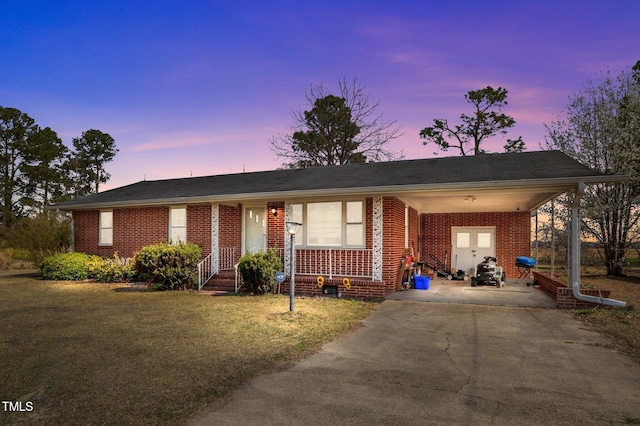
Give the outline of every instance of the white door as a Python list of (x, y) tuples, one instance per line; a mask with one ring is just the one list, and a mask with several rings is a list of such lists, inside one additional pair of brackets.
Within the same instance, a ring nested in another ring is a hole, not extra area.
[(244, 253), (252, 253), (266, 249), (266, 208), (264, 207), (245, 207), (244, 222), (245, 235), (244, 242)]
[(495, 241), (495, 227), (452, 227), (452, 252), (451, 265), (453, 269), (468, 271), (476, 267), (478, 263), (482, 262), (485, 256), (491, 256), (495, 257), (496, 253)]

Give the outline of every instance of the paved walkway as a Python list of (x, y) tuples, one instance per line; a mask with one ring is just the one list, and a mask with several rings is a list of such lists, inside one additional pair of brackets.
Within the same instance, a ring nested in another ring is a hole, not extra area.
[(447, 424), (482, 425), (577, 425), (621, 424), (640, 421), (640, 365), (610, 349), (606, 338), (584, 329), (565, 313), (555, 309), (387, 300), (357, 330), (323, 347), (320, 352), (282, 370), (253, 379), (226, 399), (196, 415), (192, 420), (192, 425), (373, 425), (434, 425)]

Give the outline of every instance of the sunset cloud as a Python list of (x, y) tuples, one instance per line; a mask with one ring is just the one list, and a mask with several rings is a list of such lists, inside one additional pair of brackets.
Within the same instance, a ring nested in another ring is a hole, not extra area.
[[(125, 14), (110, 2), (72, 2), (63, 8), (44, 1), (31, 2), (27, 9), (21, 2), (9, 2), (0, 16), (0, 25), (8, 33), (0, 48), (6, 60), (0, 68), (0, 97), (2, 105), (16, 107), (32, 116), (38, 124), (56, 130), (67, 145), (83, 131), (93, 128), (112, 134), (120, 151), (108, 168), (112, 178), (108, 185), (124, 184), (135, 180), (274, 169), (281, 163), (268, 148), (271, 137), (291, 132), (291, 110), (306, 106), (305, 93), (313, 83), (334, 86), (341, 77), (357, 78), (374, 101), (380, 100), (380, 112), (404, 127), (404, 135), (391, 143), (394, 151), (403, 150), (407, 158), (433, 156), (433, 148), (423, 146), (418, 132), (439, 117), (457, 121), (461, 113), (471, 113), (464, 94), (491, 85), (509, 90), (507, 112), (518, 122), (507, 137), (523, 136), (528, 149), (537, 149), (545, 134), (545, 125), (566, 107), (569, 98), (584, 82), (609, 69), (614, 74), (636, 63), (640, 49), (640, 5), (637, 1), (595, 2), (570, 1), (550, 2), (394, 1), (299, 3), (261, 3), (171, 2), (158, 6), (138, 0), (130, 0)], [(502, 150), (503, 137), (486, 142), (493, 153)], [(458, 155), (453, 151), (437, 155)]]

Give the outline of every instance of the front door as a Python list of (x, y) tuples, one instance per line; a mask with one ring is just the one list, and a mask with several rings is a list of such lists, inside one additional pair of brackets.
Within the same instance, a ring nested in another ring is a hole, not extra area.
[(495, 257), (496, 253), (495, 240), (495, 227), (452, 227), (452, 255), (451, 264), (453, 269), (462, 270), (466, 272), (475, 267), (484, 260), (484, 256), (491, 256)]
[(266, 249), (266, 208), (264, 207), (245, 207), (244, 222), (245, 235), (244, 242), (244, 253), (252, 253)]

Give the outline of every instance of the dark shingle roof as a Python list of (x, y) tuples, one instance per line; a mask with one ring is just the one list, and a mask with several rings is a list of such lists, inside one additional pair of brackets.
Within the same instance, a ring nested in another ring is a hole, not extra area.
[(376, 190), (391, 191), (395, 188), (399, 190), (410, 187), (427, 190), (467, 184), (482, 185), (493, 185), (503, 182), (537, 182), (565, 180), (569, 181), (586, 180), (594, 182), (604, 176), (558, 151), (538, 151), (534, 152), (495, 154), (460, 157), (451, 157), (318, 167), (290, 170), (280, 170), (139, 182), (56, 205), (61, 209), (92, 208), (125, 205), (138, 205), (176, 202), (234, 199), (276, 195), (289, 196), (311, 194), (335, 194), (361, 192), (372, 193)]

